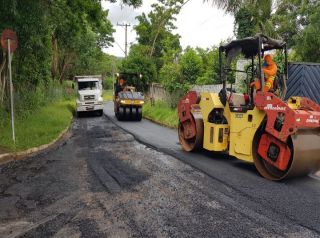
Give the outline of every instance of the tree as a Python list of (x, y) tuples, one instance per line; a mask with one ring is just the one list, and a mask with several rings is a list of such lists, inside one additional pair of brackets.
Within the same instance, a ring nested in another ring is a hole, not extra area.
[(157, 71), (156, 66), (154, 62), (148, 55), (149, 48), (145, 46), (139, 44), (131, 46), (130, 52), (128, 56), (125, 60), (124, 59), (120, 68), (120, 71), (124, 73), (138, 74), (142, 74), (142, 78), (138, 80), (138, 78), (136, 81), (137, 85), (134, 85), (140, 90), (146, 90), (150, 83), (156, 81), (157, 77)]
[(237, 13), (235, 15), (235, 27), (234, 31), (239, 39), (255, 35), (257, 30), (257, 23), (255, 19), (256, 18), (251, 17), (256, 13), (252, 10), (254, 9), (250, 6), (248, 7), (243, 6), (245, 7), (241, 7)]
[(180, 61), (182, 76), (185, 81), (186, 82), (190, 84), (195, 84), (195, 83), (199, 76), (201, 76), (202, 71), (203, 67), (201, 57), (197, 55), (196, 51), (195, 50), (191, 48), (187, 48), (181, 58)]
[(237, 12), (243, 3), (244, 0), (204, 0), (204, 2), (210, 2), (215, 5), (219, 8), (224, 10), (229, 13), (233, 13)]
[(180, 10), (183, 5), (183, 0), (174, 1), (170, 0), (160, 0), (159, 3), (152, 5), (152, 11), (147, 15), (144, 13), (140, 16), (137, 17), (139, 24), (135, 27), (138, 37), (138, 43), (142, 45), (148, 46), (149, 50), (148, 53), (149, 57), (154, 58), (159, 71), (163, 64), (163, 57), (164, 55), (166, 60), (171, 59), (173, 60), (178, 53), (181, 52), (181, 48), (179, 40), (180, 36), (176, 34), (172, 34), (172, 32), (175, 28), (174, 23), (175, 19), (175, 15), (179, 13)]
[(270, 36), (276, 36), (274, 28), (270, 20), (271, 19), (272, 7), (275, 1), (271, 0), (206, 0), (207, 2), (211, 2), (220, 8), (234, 15), (235, 17), (235, 28), (234, 30), (237, 38), (242, 38), (254, 35), (258, 32), (260, 32)]
[[(101, 49), (101, 48), (110, 46), (113, 40), (112, 35), (114, 31), (111, 23), (107, 19), (107, 12), (102, 9), (100, 1), (80, 0), (71, 1), (63, 0), (56, 0), (51, 3), (49, 7), (51, 18), (51, 23), (53, 31), (52, 36), (53, 53), (52, 72), (54, 78), (58, 78), (61, 81), (74, 70), (74, 66), (79, 65), (88, 65), (94, 59)], [(76, 62), (77, 60), (81, 60), (81, 62)]]
[(160, 81), (163, 87), (171, 93), (177, 92), (177, 91), (181, 90), (185, 92), (189, 89), (189, 86), (183, 79), (181, 71), (181, 66), (177, 63), (169, 63), (164, 65), (161, 69), (159, 74), (160, 76)]
[(133, 45), (130, 50), (129, 56), (124, 61), (122, 67), (122, 71), (130, 71), (141, 72), (143, 75), (143, 88), (146, 89), (149, 83), (158, 81), (158, 76), (163, 65), (171, 63), (177, 60), (182, 50), (180, 44), (180, 35), (171, 33), (175, 28), (174, 24), (175, 16), (180, 10), (183, 5), (183, 0), (174, 1), (172, 0), (159, 0), (158, 3), (152, 5), (152, 11), (147, 14), (143, 13), (137, 17), (139, 24), (135, 28), (137, 35), (138, 44)]
[(49, 81), (50, 79), (51, 46), (50, 35), (50, 26), (47, 19), (47, 6), (40, 0), (27, 0), (23, 2), (16, 0), (10, 1), (1, 1), (0, 9), (0, 17), (2, 20), (0, 23), (0, 33), (6, 28), (12, 28), (17, 34), (19, 43), (19, 47), (16, 52), (14, 57), (13, 70), (15, 76), (14, 81), (20, 83), (15, 86), (25, 88), (27, 83), (32, 84), (35, 86), (41, 81)]
[(203, 68), (201, 76), (198, 77), (195, 84), (200, 85), (211, 84), (215, 84), (219, 83), (219, 74), (220, 70), (219, 63), (219, 51), (218, 47), (214, 47), (211, 49), (206, 49), (196, 48), (197, 54), (201, 57), (202, 61)]
[[(123, 4), (135, 7), (138, 7), (142, 5), (142, 0), (121, 0), (120, 2)], [(117, 0), (109, 0), (109, 2), (117, 2)]]
[(320, 31), (320, 4), (319, 4), (313, 8), (309, 9), (311, 10), (309, 17), (308, 15), (309, 24), (305, 26), (305, 27), (302, 32), (299, 32), (295, 38), (296, 46), (294, 47), (299, 57), (302, 61), (316, 62), (320, 62), (320, 51), (319, 53), (320, 45), (319, 33)]
[[(102, 9), (100, 0), (76, 0), (72, 1), (66, 0), (23, 0), (0, 1), (0, 32), (5, 28), (11, 28), (18, 33), (19, 46), (13, 59), (13, 64), (14, 82), (16, 93), (16, 101), (17, 107), (25, 111), (40, 105), (51, 98), (46, 95), (52, 86), (52, 79), (59, 79), (61, 81), (74, 75), (80, 72), (102, 72), (108, 69), (100, 64), (97, 60), (105, 60), (109, 57), (102, 53), (102, 47), (108, 47), (113, 40), (112, 35), (113, 31), (112, 26), (107, 17), (107, 12)], [(4, 78), (5, 72), (0, 73), (0, 101), (2, 102), (3, 96), (8, 84)], [(6, 57), (5, 53), (0, 48), (0, 69), (6, 67), (3, 67)], [(129, 2), (139, 2), (137, 1), (126, 1)]]
[(316, 62), (320, 62), (320, 54), (318, 49), (320, 48), (320, 43), (318, 35), (320, 28), (320, 2), (311, 0), (296, 0), (290, 1), (286, 0), (282, 0), (279, 4), (276, 12), (273, 17), (273, 21), (276, 26), (278, 34), (283, 36), (287, 41), (290, 47), (295, 51), (296, 55), (296, 60), (303, 61)]

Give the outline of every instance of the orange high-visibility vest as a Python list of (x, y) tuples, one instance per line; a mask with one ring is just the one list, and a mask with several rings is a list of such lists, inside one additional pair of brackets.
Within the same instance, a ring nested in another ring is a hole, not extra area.
[(277, 66), (272, 59), (273, 58), (269, 55), (265, 55), (264, 59), (266, 63), (267, 61), (268, 66), (264, 67), (263, 70), (265, 77), (265, 85), (263, 90), (264, 92), (268, 92), (269, 90), (273, 88), (274, 79), (275, 79), (277, 72)]

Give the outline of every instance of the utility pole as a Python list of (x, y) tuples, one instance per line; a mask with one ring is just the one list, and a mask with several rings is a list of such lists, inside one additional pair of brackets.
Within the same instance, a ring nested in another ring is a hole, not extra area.
[(128, 51), (127, 52), (128, 45), (127, 34), (127, 30), (129, 26), (132, 26), (129, 24), (125, 23), (121, 24), (117, 23), (117, 26), (121, 26), (125, 27), (125, 57), (127, 57), (127, 53)]

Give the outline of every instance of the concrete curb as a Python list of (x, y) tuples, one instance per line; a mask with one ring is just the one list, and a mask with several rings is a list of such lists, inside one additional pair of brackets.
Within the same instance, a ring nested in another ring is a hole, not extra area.
[(73, 124), (73, 120), (72, 120), (69, 126), (60, 133), (57, 138), (52, 141), (53, 142), (36, 147), (31, 148), (24, 151), (10, 153), (0, 154), (0, 165), (13, 161), (16, 161), (21, 160), (29, 156), (31, 156), (36, 155), (54, 148), (62, 144), (69, 139), (71, 126)]

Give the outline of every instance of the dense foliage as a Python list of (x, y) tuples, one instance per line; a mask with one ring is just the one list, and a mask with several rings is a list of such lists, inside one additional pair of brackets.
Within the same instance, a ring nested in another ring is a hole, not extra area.
[(137, 39), (138, 43), (132, 46), (130, 54), (123, 64), (122, 71), (133, 73), (142, 73), (144, 76), (144, 88), (146, 88), (148, 83), (151, 82), (158, 81), (158, 74), (163, 65), (174, 61), (181, 51), (180, 41), (179, 40), (180, 36), (177, 34), (173, 34), (172, 31), (175, 27), (174, 25), (175, 15), (178, 14), (182, 6), (183, 2), (182, 0), (177, 1), (165, 0), (161, 0), (157, 3), (152, 5), (152, 11), (147, 15), (144, 13), (137, 17), (139, 24), (135, 28), (138, 36)]
[[(102, 52), (102, 48), (110, 46), (113, 40), (112, 35), (114, 31), (110, 22), (107, 18), (108, 12), (101, 8), (101, 0), (57, 0), (53, 1), (47, 0), (27, 0), (23, 1), (15, 0), (7, 1), (1, 0), (0, 5), (0, 29), (1, 33), (5, 28), (11, 28), (18, 34), (19, 46), (13, 58), (13, 70), (17, 109), (18, 115), (23, 115), (49, 101), (56, 100), (53, 95), (57, 90), (58, 82), (62, 83), (65, 79), (72, 79), (75, 74), (111, 74), (114, 59)], [(0, 49), (0, 71), (0, 113), (4, 114), (8, 107), (8, 89), (6, 60), (8, 55)], [(139, 7), (141, 1), (123, 1), (123, 3)]]
[(300, 61), (319, 62), (320, 64), (320, 51), (319, 53), (320, 43), (319, 33), (320, 29), (320, 2), (312, 0), (282, 0), (278, 5), (277, 10), (272, 17), (275, 27), (277, 33), (284, 38), (286, 38), (289, 45), (295, 52), (295, 59)]
[(185, 1), (180, 1), (162, 0), (152, 6), (152, 11), (148, 14), (142, 13), (137, 19), (139, 23), (135, 28), (137, 35), (137, 39), (138, 43), (132, 46), (128, 58), (124, 60), (121, 69), (122, 71), (132, 73), (143, 73), (143, 83), (145, 89), (152, 82), (159, 82), (170, 92), (186, 92), (192, 85), (199, 84), (210, 84), (218, 82), (218, 52), (217, 48), (207, 49), (194, 49), (189, 47), (183, 51), (180, 42), (180, 36), (173, 33), (175, 26), (175, 17), (180, 11), (183, 6)]
[(127, 59), (122, 62), (122, 68), (121, 72), (125, 73), (134, 74), (138, 74), (136, 75), (142, 74), (143, 77), (140, 79), (133, 79), (136, 83), (136, 87), (140, 90), (146, 90), (148, 85), (152, 82), (154, 82), (156, 78), (157, 72), (155, 63), (152, 60), (148, 55), (148, 49), (146, 46), (142, 45), (134, 45), (131, 49), (131, 50)]
[[(55, 86), (67, 79), (71, 79), (76, 74), (103, 74), (110, 77), (114, 69), (118, 67), (117, 59), (102, 52), (102, 48), (110, 46), (113, 40), (113, 28), (107, 17), (109, 12), (101, 8), (101, 0), (54, 0), (28, 0), (22, 1), (14, 0), (8, 1), (0, 0), (0, 31), (6, 28), (11, 28), (18, 33), (19, 47), (13, 58), (13, 69), (17, 108), (23, 112), (43, 104), (47, 101), (54, 98)], [(180, 36), (175, 33), (175, 19), (187, 1), (183, 0), (158, 0), (152, 7), (151, 12), (142, 14), (137, 17), (138, 23), (135, 27), (137, 34), (137, 43), (131, 47), (130, 55), (121, 63), (121, 71), (142, 74), (139, 87), (145, 90), (151, 82), (159, 82), (172, 93), (178, 90), (186, 91), (191, 85), (219, 83), (218, 51), (216, 47), (210, 49), (190, 48), (183, 50), (180, 44)], [(291, 50), (291, 59), (302, 61), (320, 62), (320, 41), (318, 35), (320, 28), (320, 2), (312, 0), (204, 0), (215, 4), (235, 16), (235, 37), (241, 38), (253, 35), (259, 31), (274, 37), (281, 37), (286, 39)], [(5, 52), (0, 51), (0, 111), (8, 106), (8, 83), (4, 76), (7, 74)], [(143, 0), (107, 0), (135, 7), (141, 6)]]
[(258, 32), (261, 32), (273, 37), (277, 38), (281, 37), (287, 41), (289, 46), (294, 52), (291, 57), (294, 60), (314, 62), (320, 62), (320, 52), (319, 54), (320, 41), (318, 35), (320, 28), (320, 1), (310, 0), (281, 0), (277, 1), (273, 0), (206, 0), (207, 2), (211, 2), (235, 16), (235, 35), (240, 38), (251, 36)]
[[(142, 5), (142, 0), (121, 0), (120, 2), (123, 4), (135, 7), (138, 7)], [(117, 0), (107, 0), (110, 2), (117, 2)]]

